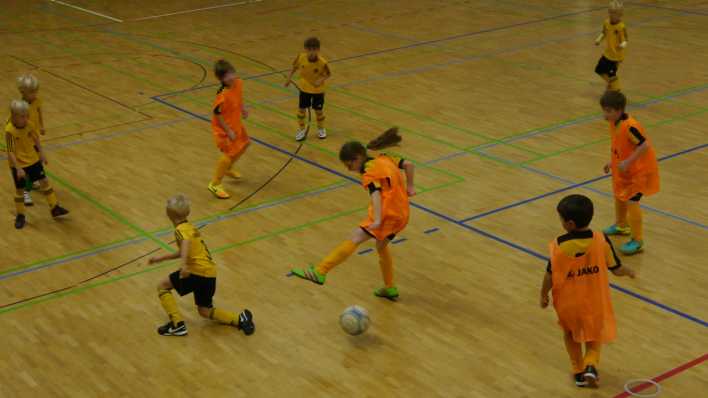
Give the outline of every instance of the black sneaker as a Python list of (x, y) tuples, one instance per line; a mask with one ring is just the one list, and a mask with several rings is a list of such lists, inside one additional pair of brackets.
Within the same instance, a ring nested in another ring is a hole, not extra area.
[(588, 384), (586, 380), (583, 372), (582, 372), (574, 375), (575, 381), (575, 385), (578, 387), (586, 387)]
[(596, 388), (599, 380), (599, 376), (598, 372), (594, 366), (590, 365), (588, 365), (585, 370), (583, 374), (583, 376), (589, 387)]
[(175, 326), (171, 321), (166, 324), (162, 326), (157, 329), (158, 334), (165, 336), (183, 336), (187, 335), (187, 329), (185, 323), (181, 321)]
[(253, 317), (252, 313), (248, 309), (244, 309), (239, 315), (238, 324), (238, 328), (243, 331), (245, 335), (250, 335), (254, 333), (255, 329), (255, 325), (253, 321)]
[(51, 210), (51, 214), (54, 218), (62, 216), (69, 214), (69, 211), (66, 209), (57, 204), (57, 205), (52, 208)]
[(24, 214), (19, 214), (16, 216), (15, 223), (15, 228), (17, 229), (21, 229), (25, 226), (26, 222), (26, 218)]

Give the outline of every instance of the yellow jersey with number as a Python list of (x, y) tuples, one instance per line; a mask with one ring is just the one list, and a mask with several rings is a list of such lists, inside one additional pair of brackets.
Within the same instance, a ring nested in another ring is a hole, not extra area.
[(318, 86), (314, 86), (317, 80), (328, 76), (330, 72), (327, 61), (322, 56), (318, 55), (317, 60), (313, 62), (309, 60), (307, 53), (302, 53), (298, 55), (293, 64), (294, 68), (297, 68), (300, 78), (297, 83), (301, 91), (312, 94), (324, 93), (325, 89), (325, 84), (324, 82)]
[(177, 225), (175, 229), (175, 238), (180, 249), (185, 241), (188, 241), (189, 246), (189, 256), (187, 260), (187, 270), (192, 274), (205, 277), (216, 277), (216, 265), (212, 258), (208, 248), (202, 238), (200, 232), (195, 226), (186, 221)]
[(624, 61), (624, 49), (619, 47), (621, 43), (627, 40), (627, 34), (624, 22), (620, 22), (616, 24), (612, 24), (609, 19), (606, 19), (603, 25), (603, 31), (606, 43), (606, 48), (604, 52), (605, 57), (613, 61)]
[(6, 140), (6, 150), (8, 154), (13, 153), (20, 168), (26, 168), (40, 161), (40, 157), (35, 148), (35, 142), (34, 137), (39, 135), (38, 134), (33, 123), (29, 121), (23, 128), (18, 128), (12, 123), (11, 119), (8, 119), (5, 126)]
[[(29, 119), (32, 123), (37, 129), (38, 134), (43, 127), (42, 123), (40, 119), (40, 109), (42, 105), (41, 99), (37, 97), (36, 99), (29, 104)], [(39, 138), (39, 133), (38, 136)]]

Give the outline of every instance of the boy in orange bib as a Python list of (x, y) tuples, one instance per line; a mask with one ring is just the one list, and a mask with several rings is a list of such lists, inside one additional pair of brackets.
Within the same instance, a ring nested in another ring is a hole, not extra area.
[[(634, 270), (622, 265), (615, 254), (612, 244), (604, 234), (592, 231), (589, 227), (594, 212), (593, 204), (589, 198), (581, 195), (571, 195), (561, 200), (557, 207), (562, 226), (568, 232), (550, 243), (550, 259), (541, 289), (540, 306), (545, 309), (549, 304), (548, 292), (552, 291), (553, 302), (558, 318), (558, 322), (564, 332), (565, 345), (570, 358), (576, 385), (580, 387), (590, 386), (595, 387), (599, 379), (598, 368), (601, 345), (613, 341), (616, 336), (616, 325), (609, 292), (608, 270), (618, 276), (626, 276), (635, 277)], [(583, 355), (583, 343), (586, 347)]]
[(215, 75), (222, 85), (217, 94), (213, 107), (213, 113), (211, 122), (214, 140), (222, 155), (217, 164), (213, 179), (208, 185), (208, 189), (219, 199), (227, 199), (231, 196), (226, 192), (221, 183), (225, 175), (234, 178), (240, 178), (240, 174), (231, 170), (232, 166), (241, 156), (250, 144), (250, 139), (242, 122), (241, 118), (247, 119), (248, 114), (243, 101), (243, 81), (236, 76), (235, 69), (228, 61), (220, 60), (215, 63), (214, 70)]
[[(367, 218), (354, 231), (350, 239), (344, 241), (316, 266), (305, 269), (292, 269), (291, 273), (295, 276), (309, 280), (320, 285), (324, 284), (328, 272), (351, 256), (360, 244), (372, 238), (376, 240), (376, 246), (385, 287), (374, 290), (376, 296), (394, 300), (400, 295), (394, 283), (393, 261), (388, 248), (389, 243), (406, 227), (409, 217), (409, 196), (415, 196), (414, 179), (414, 165), (410, 162), (397, 157), (381, 154), (374, 158), (368, 156), (367, 149), (378, 150), (398, 144), (401, 140), (397, 128), (391, 128), (365, 146), (358, 142), (349, 142), (343, 145), (339, 155), (340, 159), (350, 171), (362, 173), (362, 186), (369, 192), (371, 199)], [(401, 169), (405, 171), (406, 181), (401, 174)]]
[(611, 138), (611, 160), (604, 168), (605, 173), (612, 172), (613, 189), (615, 198), (615, 209), (616, 217), (615, 224), (603, 230), (608, 235), (631, 235), (631, 240), (620, 247), (620, 251), (627, 256), (641, 252), (644, 248), (642, 214), (639, 202), (643, 196), (649, 196), (659, 191), (659, 183), (658, 164), (654, 148), (644, 129), (638, 121), (625, 113), (627, 98), (620, 92), (608, 91), (602, 97), (600, 101), (606, 119), (609, 123)]

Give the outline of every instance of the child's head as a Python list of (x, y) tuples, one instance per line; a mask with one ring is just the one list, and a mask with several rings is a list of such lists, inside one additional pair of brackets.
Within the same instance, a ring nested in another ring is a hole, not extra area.
[(622, 1), (618, 0), (611, 0), (609, 4), (608, 13), (609, 11), (610, 23), (615, 24), (621, 21), (623, 13), (623, 5)]
[(379, 150), (397, 145), (402, 139), (396, 126), (387, 130), (378, 137), (371, 141), (365, 146), (361, 143), (357, 141), (346, 142), (341, 148), (339, 154), (340, 161), (344, 163), (348, 170), (353, 171), (360, 171), (364, 163), (368, 158), (367, 149), (375, 150)]
[(625, 95), (618, 91), (606, 91), (600, 99), (600, 104), (603, 110), (604, 117), (607, 121), (615, 123), (620, 119), (625, 112), (627, 101)]
[(557, 206), (557, 210), (562, 224), (565, 230), (569, 232), (577, 230), (585, 229), (589, 226), (594, 214), (594, 209), (592, 201), (586, 196), (576, 194), (567, 196), (561, 200)]
[(17, 85), (19, 90), (22, 95), (24, 100), (28, 102), (33, 102), (37, 97), (39, 87), (39, 83), (37, 78), (30, 74), (19, 76), (17, 80)]
[(304, 48), (307, 53), (309, 60), (316, 60), (320, 50), (320, 42), (318, 38), (314, 37), (309, 37), (311, 38), (306, 39), (304, 43)]
[(166, 211), (168, 218), (175, 224), (186, 220), (190, 213), (190, 207), (191, 203), (187, 197), (181, 194), (171, 197), (167, 200)]
[(15, 127), (20, 128), (24, 128), (28, 122), (29, 114), (29, 104), (24, 100), (13, 100), (10, 105), (11, 117), (12, 122)]
[(236, 78), (236, 72), (234, 67), (227, 61), (222, 59), (215, 62), (214, 67), (214, 75), (222, 84), (227, 86), (231, 86)]

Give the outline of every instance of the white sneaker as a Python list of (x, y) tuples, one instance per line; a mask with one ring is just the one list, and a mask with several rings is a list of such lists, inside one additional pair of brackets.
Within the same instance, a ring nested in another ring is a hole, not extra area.
[(23, 196), (23, 198), (25, 206), (33, 206), (33, 204), (34, 204), (30, 194), (28, 191), (24, 191)]
[(326, 128), (321, 128), (319, 129), (318, 130), (318, 137), (319, 139), (323, 139), (327, 138)]
[(296, 138), (296, 141), (301, 141), (305, 139), (306, 137), (307, 130), (303, 128), (297, 130), (295, 138)]

